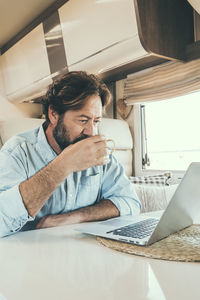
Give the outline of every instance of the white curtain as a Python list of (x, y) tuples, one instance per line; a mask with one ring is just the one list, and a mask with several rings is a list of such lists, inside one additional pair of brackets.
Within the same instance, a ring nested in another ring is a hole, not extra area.
[(129, 75), (124, 82), (124, 100), (127, 105), (132, 105), (136, 103), (151, 101), (163, 100), (173, 98), (199, 90), (200, 90), (200, 59), (199, 59), (188, 62), (171, 62), (167, 63)]

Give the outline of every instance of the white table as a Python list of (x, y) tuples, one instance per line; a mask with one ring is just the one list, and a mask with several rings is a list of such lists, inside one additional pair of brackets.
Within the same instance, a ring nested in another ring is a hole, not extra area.
[(184, 300), (200, 300), (200, 263), (171, 262), (152, 259), (121, 253), (105, 247), (97, 242), (94, 237), (88, 236), (75, 231), (75, 225), (31, 231), (19, 233), (12, 236), (0, 239), (0, 299), (13, 300), (76, 300), (81, 299), (86, 300), (127, 300), (131, 299), (140, 300), (161, 300), (165, 299)]

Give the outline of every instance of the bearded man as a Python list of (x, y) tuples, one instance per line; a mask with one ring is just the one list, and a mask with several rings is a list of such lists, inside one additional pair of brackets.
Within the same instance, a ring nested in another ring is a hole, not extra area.
[(109, 155), (107, 142), (104, 136), (97, 134), (98, 125), (102, 117), (102, 111), (110, 100), (111, 95), (105, 84), (97, 76), (81, 71), (68, 73), (56, 80), (49, 88), (44, 103), (44, 111), (46, 119), (42, 126), (31, 131), (16, 135), (6, 142), (0, 152), (0, 233), (1, 237), (20, 231), (91, 221), (103, 220), (123, 215), (129, 215), (138, 214), (140, 210), (140, 204), (132, 185), (124, 174), (123, 168), (113, 155)]

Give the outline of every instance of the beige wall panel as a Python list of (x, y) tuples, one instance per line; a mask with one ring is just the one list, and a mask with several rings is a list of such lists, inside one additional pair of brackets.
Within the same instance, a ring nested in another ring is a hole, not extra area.
[(17, 109), (16, 108), (13, 104), (9, 103), (4, 93), (3, 95), (0, 90), (0, 108), (1, 106), (0, 113), (0, 120), (9, 118), (10, 117), (18, 117), (23, 116), (23, 113)]
[(41, 118), (43, 113), (43, 111), (42, 104), (36, 103), (17, 103), (19, 104), (15, 104), (16, 109), (17, 109), (22, 113), (24, 117), (33, 118)]
[(22, 113), (18, 110), (15, 107), (15, 106), (8, 102), (8, 101), (5, 94), (4, 84), (4, 80), (2, 70), (3, 60), (3, 56), (1, 56), (0, 59), (0, 120), (10, 118), (8, 117), (22, 116)]

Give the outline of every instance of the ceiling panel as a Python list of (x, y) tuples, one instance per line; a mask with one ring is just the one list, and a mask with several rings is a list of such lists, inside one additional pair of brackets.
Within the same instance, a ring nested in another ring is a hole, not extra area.
[(4, 45), (10, 40), (18, 33), (33, 21), (37, 17), (42, 13), (50, 6), (54, 3), (59, 1), (53, 0), (15, 0), (0, 0), (0, 49)]

